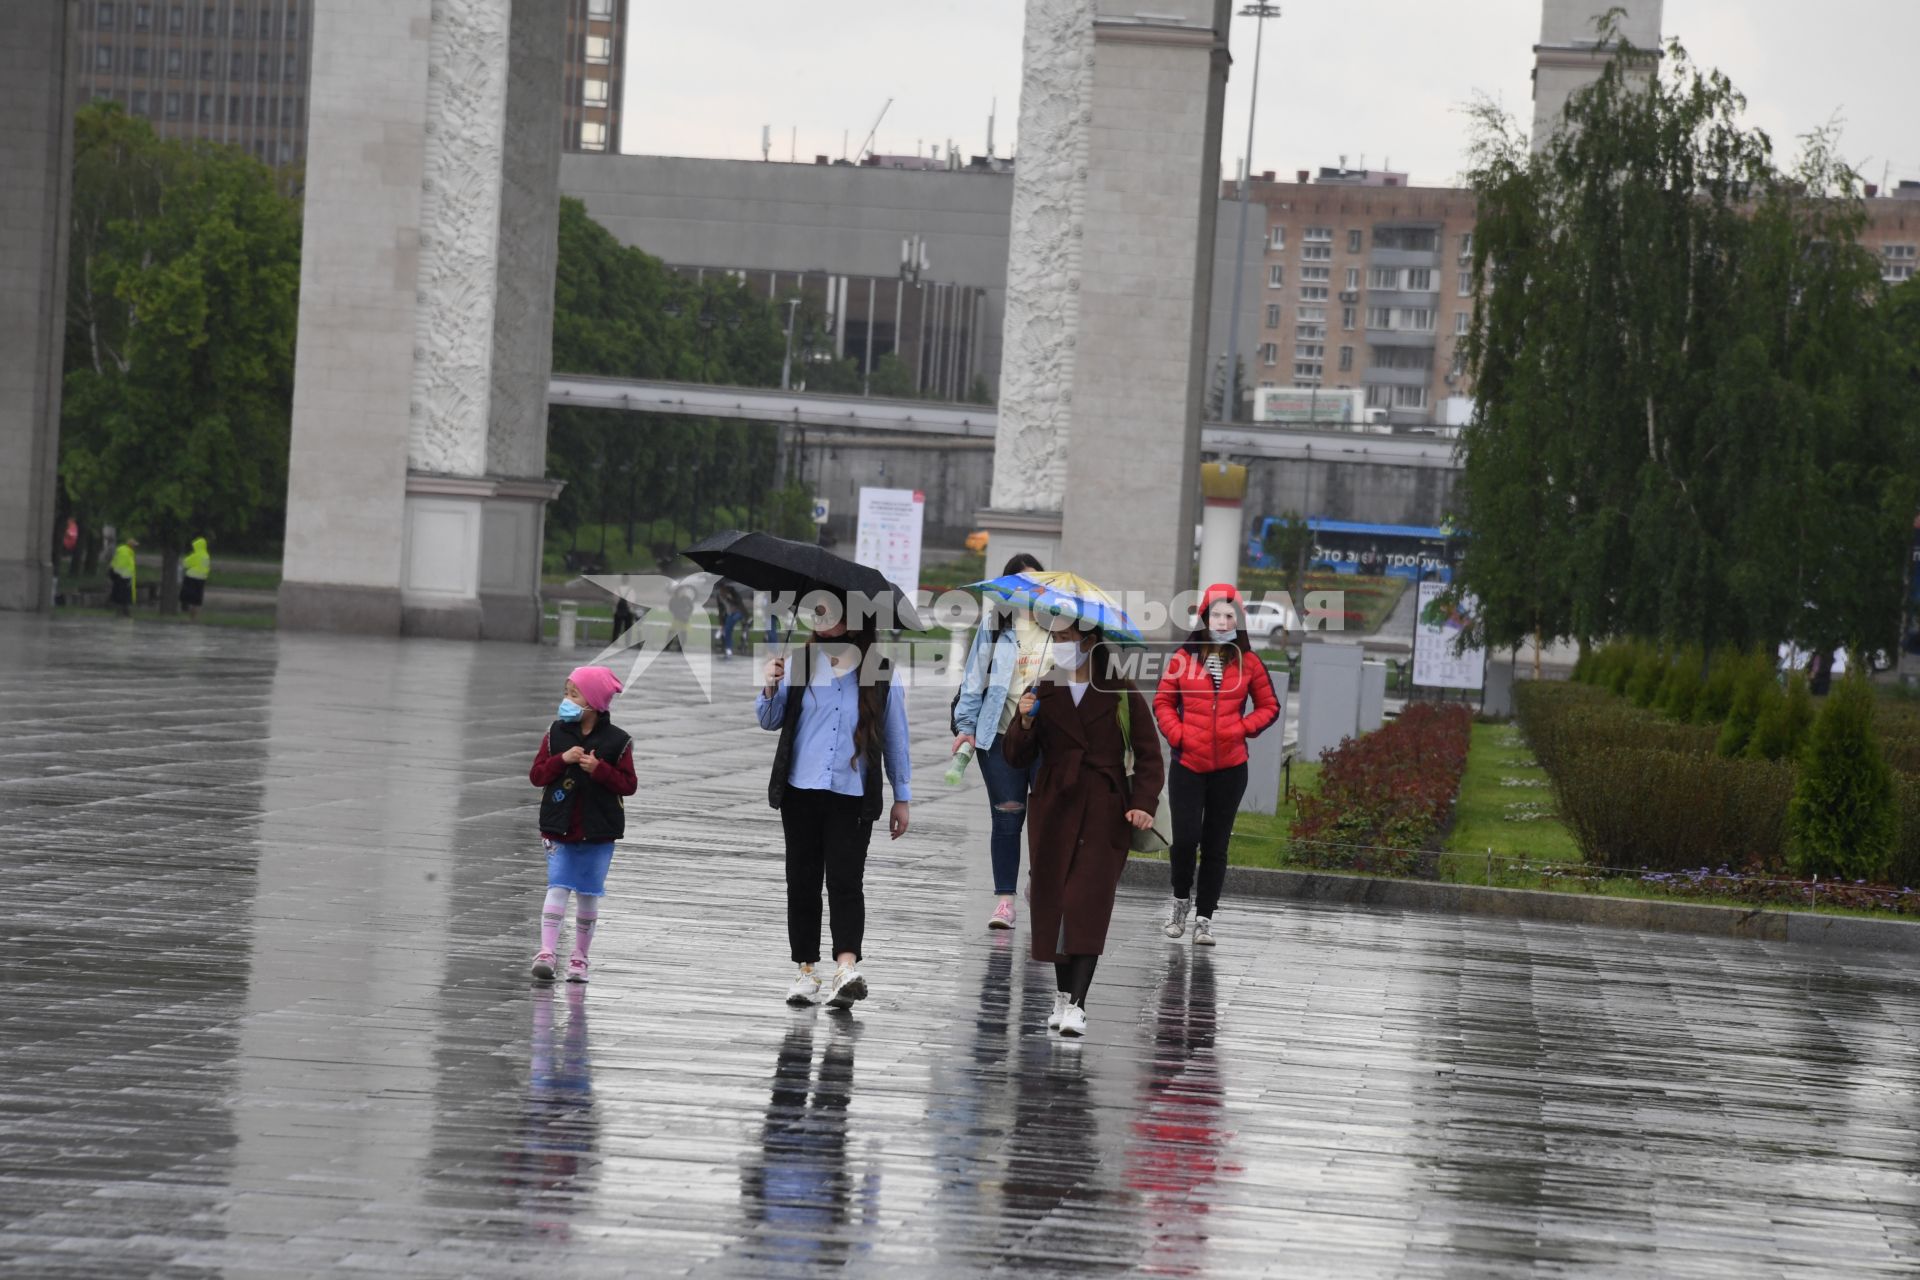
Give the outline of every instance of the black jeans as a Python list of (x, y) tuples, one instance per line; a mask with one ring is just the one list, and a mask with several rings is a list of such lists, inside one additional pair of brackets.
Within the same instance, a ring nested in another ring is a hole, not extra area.
[(864, 937), (864, 869), (873, 823), (859, 818), (863, 799), (827, 791), (789, 787), (784, 790), (781, 811), (786, 850), (787, 917), (792, 959), (797, 963), (813, 964), (820, 960), (821, 895), (823, 879), (830, 911), (832, 954), (852, 953), (859, 959)]
[(1174, 897), (1186, 900), (1194, 889), (1196, 852), (1198, 856), (1198, 898), (1194, 908), (1197, 916), (1211, 918), (1216, 911), (1226, 874), (1228, 846), (1237, 810), (1247, 785), (1248, 769), (1246, 763), (1209, 773), (1197, 773), (1177, 763), (1171, 767), (1168, 788), (1172, 809), (1170, 860)]

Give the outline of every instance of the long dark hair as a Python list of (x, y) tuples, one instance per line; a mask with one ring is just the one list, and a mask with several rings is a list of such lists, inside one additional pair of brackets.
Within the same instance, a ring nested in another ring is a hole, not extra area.
[[(983, 629), (989, 637), (997, 637), (1004, 628), (1001, 623), (1011, 618), (1014, 605), (1010, 602), (985, 605), (983, 621), (987, 624)], [(1004, 565), (1001, 576), (1010, 576), (1022, 572), (1043, 572), (1043, 566), (1037, 558), (1027, 552), (1019, 552), (1010, 557)]]
[[(880, 744), (885, 732), (885, 720), (890, 681), (868, 683), (863, 680), (859, 688), (857, 721), (853, 741), (852, 763), (856, 766)], [(857, 647), (860, 657), (860, 670), (864, 675), (868, 654), (876, 639), (874, 626), (870, 622), (857, 631), (849, 631), (846, 639)], [(891, 677), (891, 664), (889, 660), (882, 663)]]

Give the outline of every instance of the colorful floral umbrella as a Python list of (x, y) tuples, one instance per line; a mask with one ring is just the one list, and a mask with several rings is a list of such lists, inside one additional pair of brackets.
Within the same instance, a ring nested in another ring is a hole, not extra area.
[(1050, 613), (1091, 624), (1109, 640), (1123, 644), (1139, 645), (1146, 643), (1139, 629), (1108, 593), (1079, 575), (1066, 571), (1023, 571), (970, 585), (1005, 600), (1021, 603), (1036, 613)]

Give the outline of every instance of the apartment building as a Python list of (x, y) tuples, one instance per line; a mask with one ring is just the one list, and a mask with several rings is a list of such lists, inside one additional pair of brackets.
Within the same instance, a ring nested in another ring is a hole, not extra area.
[(567, 42), (563, 93), (564, 123), (563, 144), (568, 151), (619, 153), (624, 78), (625, 40), (628, 24), (628, 0), (567, 0)]
[[(1290, 184), (1264, 173), (1253, 185), (1253, 200), (1265, 208), (1267, 222), (1260, 340), (1249, 382), (1262, 386), (1362, 390), (1367, 409), (1382, 411), (1390, 423), (1410, 425), (1459, 422), (1470, 393), (1464, 369), (1464, 343), (1474, 307), (1471, 266), (1475, 207), (1472, 191), (1458, 188), (1408, 186), (1402, 174), (1348, 170), (1324, 168), (1315, 180), (1303, 169)], [(1912, 278), (1920, 261), (1920, 182), (1904, 181), (1885, 196), (1870, 186), (1862, 244), (1881, 259), (1883, 280), (1896, 284)]]
[(131, 114), (147, 118), (162, 137), (203, 139), (236, 145), (268, 164), (283, 166), (304, 163), (313, 0), (256, 0), (178, 3), (125, 0), (85, 0), (77, 6), (77, 105), (99, 98), (115, 99)]
[[(76, 106), (100, 98), (116, 100), (130, 113), (148, 119), (160, 136), (233, 144), (275, 167), (305, 164), (311, 46), (315, 0), (82, 0), (76, 4), (77, 44)], [(627, 0), (568, 0), (563, 143), (571, 150), (618, 151)]]
[(1471, 257), (1475, 205), (1470, 190), (1405, 185), (1405, 175), (1348, 170), (1343, 167), (1311, 182), (1305, 169), (1289, 184), (1264, 173), (1252, 186), (1253, 198), (1266, 212), (1262, 335), (1250, 381), (1259, 385), (1364, 390), (1367, 409), (1380, 411), (1390, 423), (1413, 425), (1444, 421), (1447, 400), (1467, 394), (1461, 366), (1463, 342), (1472, 314)]
[(1861, 241), (1881, 258), (1883, 279), (1890, 284), (1900, 284), (1912, 279), (1920, 262), (1920, 181), (1902, 180), (1890, 191), (1882, 195), (1874, 185), (1867, 186), (1868, 225), (1862, 232)]

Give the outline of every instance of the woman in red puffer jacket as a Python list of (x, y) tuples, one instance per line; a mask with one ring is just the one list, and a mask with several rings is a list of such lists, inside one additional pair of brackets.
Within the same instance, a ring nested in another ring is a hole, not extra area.
[[(1153, 703), (1157, 721), (1173, 752), (1166, 789), (1172, 805), (1171, 869), (1173, 896), (1164, 931), (1170, 939), (1184, 935), (1190, 905), (1194, 911), (1194, 945), (1214, 945), (1212, 923), (1226, 875), (1228, 844), (1248, 776), (1246, 742), (1276, 722), (1280, 710), (1266, 666), (1253, 654), (1240, 597), (1230, 584), (1214, 584), (1204, 592), (1200, 612), (1202, 624), (1170, 661)], [(1198, 903), (1190, 902), (1198, 856)]]

